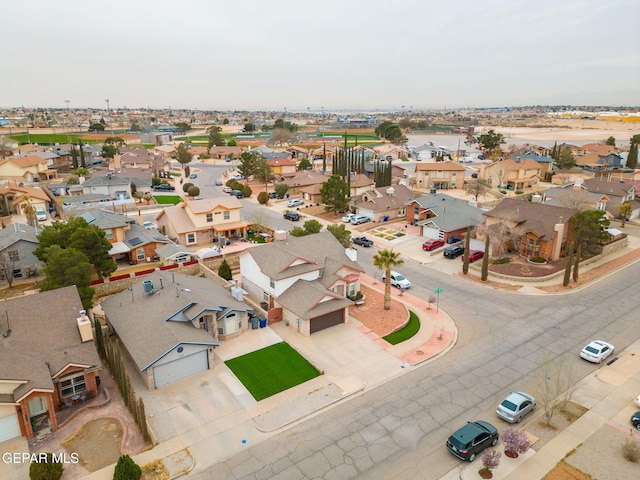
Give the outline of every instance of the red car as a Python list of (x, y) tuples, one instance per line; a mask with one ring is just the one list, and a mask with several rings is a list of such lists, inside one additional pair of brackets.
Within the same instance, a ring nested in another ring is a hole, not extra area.
[(422, 246), (422, 249), (426, 251), (431, 251), (437, 248), (444, 246), (444, 242), (443, 240), (435, 239), (432, 239), (425, 241)]
[[(470, 250), (469, 253), (469, 262), (471, 263), (484, 257), (484, 252), (481, 250)], [(464, 259), (464, 255), (460, 258)]]

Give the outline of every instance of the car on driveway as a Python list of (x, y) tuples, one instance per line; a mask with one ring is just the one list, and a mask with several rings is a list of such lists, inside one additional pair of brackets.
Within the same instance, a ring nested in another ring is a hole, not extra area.
[[(411, 285), (410, 281), (405, 277), (399, 273), (391, 270), (390, 277), (390, 284), (395, 287), (401, 289), (410, 289)], [(386, 278), (386, 271), (382, 277), (383, 283)]]
[(226, 193), (230, 193), (233, 189), (231, 187), (227, 186), (226, 185), (223, 189), (223, 192)]
[(342, 221), (346, 223), (350, 223), (352, 219), (356, 217), (358, 215), (351, 213), (349, 213), (342, 217)]
[(154, 191), (175, 191), (175, 187), (171, 185), (165, 184), (159, 184), (154, 187)]
[(297, 212), (287, 212), (282, 216), (286, 219), (292, 221), (299, 221), (300, 219), (300, 214)]
[(444, 246), (444, 241), (439, 239), (429, 239), (424, 242), (422, 246), (422, 249), (426, 251), (431, 251), (441, 247)]
[(497, 408), (496, 412), (499, 417), (510, 423), (520, 423), (523, 417), (530, 413), (534, 410), (536, 405), (535, 398), (530, 394), (523, 392), (511, 392)]
[(287, 202), (287, 207), (290, 207), (288, 208), (304, 205), (304, 201), (299, 199), (292, 199)]
[(352, 238), (352, 242), (355, 244), (365, 247), (369, 247), (373, 246), (373, 241), (372, 241), (364, 236), (362, 236), (358, 237)]
[(640, 411), (636, 411), (632, 416), (630, 421), (635, 428), (640, 431)]
[(591, 342), (583, 348), (580, 353), (580, 357), (584, 359), (593, 363), (601, 363), (607, 358), (613, 354), (614, 350), (614, 346), (606, 342), (600, 340), (596, 340)]
[(484, 257), (484, 251), (480, 250), (470, 250), (469, 253), (469, 262), (471, 263)]
[(463, 460), (471, 462), (476, 458), (476, 456), (489, 447), (497, 444), (499, 437), (497, 429), (489, 423), (481, 420), (469, 422), (451, 435), (446, 442), (446, 446), (450, 453)]
[(356, 225), (362, 224), (365, 223), (372, 221), (369, 217), (361, 215), (356, 215), (355, 217), (351, 219), (351, 224)]
[(459, 245), (448, 246), (444, 251), (444, 257), (452, 259), (457, 257), (463, 254), (464, 252), (464, 247), (463, 247)]
[(220, 179), (216, 179), (215, 184), (217, 186), (222, 186), (223, 184), (222, 180)]

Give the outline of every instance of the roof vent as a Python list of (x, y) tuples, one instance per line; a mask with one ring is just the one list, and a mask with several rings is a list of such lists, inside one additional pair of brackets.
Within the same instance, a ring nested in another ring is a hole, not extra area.
[(435, 187), (431, 187), (430, 190), (430, 194), (435, 195), (437, 192)]
[(386, 192), (389, 197), (393, 197), (395, 194), (395, 189), (393, 187), (389, 187), (386, 191)]
[(80, 317), (77, 318), (77, 325), (80, 335), (82, 343), (94, 340), (93, 339), (93, 334), (90, 319), (86, 314), (86, 310), (80, 310)]
[(144, 294), (149, 295), (154, 293), (154, 286), (153, 281), (149, 280), (145, 280), (142, 282), (143, 290)]

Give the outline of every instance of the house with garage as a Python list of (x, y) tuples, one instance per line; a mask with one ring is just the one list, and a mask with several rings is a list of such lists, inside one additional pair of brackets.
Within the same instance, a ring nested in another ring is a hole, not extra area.
[(324, 175), (320, 172), (313, 170), (303, 170), (298, 172), (292, 177), (281, 179), (283, 183), (287, 184), (290, 189), (286, 192), (291, 195), (296, 195), (302, 193), (302, 188), (314, 185), (322, 185), (329, 177)]
[(273, 159), (267, 160), (267, 164), (272, 168), (273, 173), (275, 177), (291, 177), (295, 175), (297, 171), (297, 163), (298, 163), (295, 159), (285, 158), (275, 158)]
[(3, 312), (0, 323), (0, 442), (21, 436), (31, 439), (41, 432), (58, 430), (58, 415), (60, 410), (76, 408), (88, 398), (96, 395), (98, 390), (98, 380), (101, 364), (93, 340), (92, 323), (86, 315), (75, 285), (36, 294), (11, 298), (3, 301)]
[(215, 197), (197, 200), (186, 198), (178, 205), (164, 208), (155, 218), (161, 231), (181, 245), (190, 246), (208, 246), (215, 243), (223, 247), (229, 239), (245, 238), (248, 223), (240, 219), (240, 211), (242, 207), (241, 202), (234, 196)]
[(351, 208), (359, 215), (364, 215), (376, 222), (393, 221), (400, 218), (404, 220), (407, 214), (407, 204), (421, 194), (414, 191), (403, 185), (396, 185), (387, 187), (373, 188), (358, 196), (352, 197)]
[(28, 183), (45, 181), (57, 178), (57, 170), (49, 168), (46, 159), (34, 154), (31, 155), (15, 156), (0, 161), (0, 179)]
[(330, 232), (321, 232), (308, 236), (291, 238), (253, 247), (240, 254), (240, 267), (242, 279), (242, 287), (254, 297), (260, 299), (269, 315), (269, 322), (282, 321), (289, 327), (306, 336), (333, 326), (348, 322), (348, 308), (354, 303), (346, 297), (355, 295), (360, 289), (360, 275), (364, 271), (357, 261), (357, 250), (345, 249)]
[(573, 234), (572, 218), (579, 211), (574, 208), (569, 208), (510, 198), (505, 198), (493, 209), (485, 213), (487, 233), (500, 241), (502, 251), (516, 251), (521, 256), (529, 258), (538, 257), (553, 261), (558, 260), (560, 256), (565, 254), (569, 244), (568, 240)]
[(6, 183), (0, 186), (0, 212), (7, 214), (25, 215), (28, 208), (32, 207), (35, 211), (41, 209), (47, 211), (49, 206), (50, 198), (41, 188), (37, 187), (20, 186), (10, 183)]
[(350, 197), (354, 197), (363, 194), (368, 191), (375, 187), (375, 181), (363, 173), (357, 173), (352, 175), (349, 183), (350, 191)]
[(540, 163), (530, 158), (526, 158), (519, 160), (499, 160), (489, 165), (482, 165), (478, 174), (478, 178), (486, 182), (491, 186), (516, 191), (521, 191), (536, 186), (540, 180), (543, 173), (543, 168)]
[(599, 205), (598, 209), (607, 211), (610, 216), (614, 218), (618, 216), (618, 209), (621, 204), (626, 203), (630, 204), (633, 209), (629, 219), (634, 219), (640, 217), (640, 202), (636, 199), (638, 195), (638, 187), (632, 182), (614, 179), (606, 176), (587, 179), (583, 180), (581, 185), (584, 190), (592, 194), (605, 196), (608, 200), (605, 205)]
[(465, 167), (456, 162), (449, 161), (447, 162), (432, 162), (416, 164), (416, 187), (419, 189), (449, 189), (462, 188), (464, 183)]
[(9, 274), (13, 279), (27, 278), (35, 276), (41, 265), (41, 261), (33, 254), (34, 250), (38, 248), (39, 244), (38, 235), (41, 230), (37, 227), (25, 224), (18, 223), (14, 223), (4, 228), (0, 229), (0, 280), (6, 281)]
[(484, 223), (483, 210), (471, 205), (464, 201), (448, 195), (433, 191), (429, 194), (408, 200), (406, 208), (406, 216), (407, 222), (420, 228), (420, 235), (427, 238), (442, 240), (446, 242), (452, 237), (460, 237), (465, 236), (468, 227), (476, 227)]
[(107, 325), (118, 337), (149, 389), (161, 387), (214, 367), (214, 349), (222, 340), (238, 336), (249, 328), (250, 320), (253, 316), (253, 310), (243, 302), (241, 289), (234, 288), (230, 294), (223, 286), (207, 278), (180, 274), (166, 271), (158, 271), (142, 278), (128, 289), (107, 298), (101, 302)]

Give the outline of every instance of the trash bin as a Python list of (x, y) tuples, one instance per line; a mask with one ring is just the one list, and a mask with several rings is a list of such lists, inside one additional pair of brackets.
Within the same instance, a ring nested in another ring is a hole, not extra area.
[(259, 322), (260, 328), (265, 328), (267, 325), (267, 319), (263, 317), (259, 319)]
[(260, 304), (261, 308), (266, 311), (268, 310), (268, 303), (265, 301), (261, 301)]
[(251, 323), (252, 329), (257, 329), (259, 326), (259, 319), (256, 317), (252, 317), (251, 319)]

